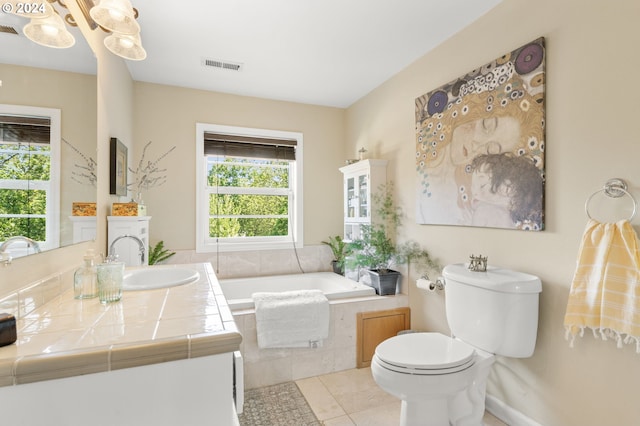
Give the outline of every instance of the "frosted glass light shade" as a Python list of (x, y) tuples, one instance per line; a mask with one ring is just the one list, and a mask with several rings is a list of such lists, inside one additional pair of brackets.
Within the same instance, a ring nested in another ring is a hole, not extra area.
[(67, 29), (62, 18), (56, 13), (53, 14), (47, 18), (41, 19), (32, 19), (23, 29), (25, 36), (34, 42), (47, 47), (60, 48), (69, 48), (75, 44), (75, 38)]
[(139, 61), (145, 59), (147, 55), (146, 51), (142, 46), (139, 34), (133, 35), (114, 33), (104, 39), (105, 46), (114, 54), (126, 59)]
[(136, 34), (140, 32), (140, 27), (136, 20), (132, 5), (128, 0), (100, 0), (99, 3), (90, 10), (90, 15), (94, 20), (98, 24), (109, 31), (132, 35)]

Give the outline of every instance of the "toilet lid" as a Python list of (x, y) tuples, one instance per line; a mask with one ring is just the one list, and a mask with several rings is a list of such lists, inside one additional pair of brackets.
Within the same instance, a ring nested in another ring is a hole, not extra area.
[(439, 374), (455, 372), (467, 368), (474, 363), (475, 355), (475, 349), (466, 343), (438, 333), (411, 333), (393, 337), (384, 341), (377, 346), (375, 353), (379, 361), (400, 369), (421, 370), (428, 374), (427, 370), (438, 370)]

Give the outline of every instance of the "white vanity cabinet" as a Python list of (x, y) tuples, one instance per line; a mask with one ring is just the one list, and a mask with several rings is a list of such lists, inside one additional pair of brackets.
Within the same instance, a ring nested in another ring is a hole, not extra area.
[(46, 425), (83, 426), (140, 426), (211, 425), (240, 426), (232, 396), (233, 377), (232, 352), (153, 364), (51, 380), (0, 387), (0, 405), (3, 409), (3, 423), (29, 426)]
[[(0, 348), (0, 410), (4, 424), (28, 426), (52, 425), (77, 426), (141, 426), (210, 425), (239, 426), (237, 413), (242, 412), (243, 380), (242, 358), (239, 352), (242, 338), (211, 264), (207, 262), (182, 266), (198, 271), (197, 281), (182, 284), (176, 292), (173, 288), (125, 292), (122, 301), (103, 306), (97, 299), (76, 300), (68, 287), (56, 296), (36, 309), (45, 312), (48, 320), (30, 323), (29, 329), (18, 331), (19, 335), (26, 334), (15, 343)], [(10, 295), (11, 299), (25, 291), (35, 295), (30, 285)], [(51, 284), (43, 283), (40, 292), (51, 291)], [(172, 265), (156, 268), (173, 269)]]
[(97, 220), (95, 216), (69, 216), (70, 221), (73, 225), (73, 243), (75, 244), (81, 242), (95, 240), (96, 236), (96, 230)]
[(371, 225), (372, 221), (375, 217), (375, 212), (372, 212), (372, 195), (378, 191), (380, 186), (386, 183), (386, 172), (387, 160), (371, 159), (367, 159), (339, 168), (343, 174), (344, 196), (344, 240), (349, 241), (360, 238), (362, 225)]
[(149, 225), (151, 218), (150, 216), (108, 216), (108, 248), (110, 249), (114, 240), (123, 235), (130, 235), (138, 238), (144, 243), (145, 257), (143, 264), (141, 261), (139, 251), (139, 244), (134, 240), (130, 238), (123, 238), (115, 243), (114, 250), (117, 255), (119, 260), (125, 262), (126, 266), (135, 266), (148, 265), (149, 245)]

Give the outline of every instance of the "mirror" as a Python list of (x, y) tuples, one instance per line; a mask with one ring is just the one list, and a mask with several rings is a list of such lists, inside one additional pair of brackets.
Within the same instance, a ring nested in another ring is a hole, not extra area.
[[(52, 178), (45, 202), (39, 202), (46, 207), (37, 207), (21, 221), (15, 218), (22, 214), (15, 205), (10, 211), (2, 206), (2, 190), (6, 196), (9, 186), (14, 189), (13, 196), (22, 188), (21, 196), (27, 194), (43, 194), (41, 177), (31, 180), (22, 175), (0, 176), (0, 244), (15, 233), (22, 234), (28, 221), (40, 225), (40, 229), (34, 233), (43, 250), (61, 247), (95, 238), (95, 212), (91, 218), (91, 206), (96, 200), (95, 171), (97, 120), (97, 67), (94, 55), (78, 28), (68, 27), (75, 39), (74, 47), (66, 49), (57, 49), (40, 46), (25, 37), (22, 29), (29, 19), (3, 12), (0, 16), (0, 43), (3, 47), (0, 63), (0, 121), (15, 121), (19, 123), (0, 125), (0, 142), (0, 163), (14, 154), (10, 150), (17, 150), (22, 159), (53, 157), (59, 151), (58, 171), (51, 169), (49, 175), (60, 177), (57, 185)], [(50, 123), (49, 148), (42, 138), (20, 144), (16, 137), (15, 129), (40, 128), (48, 119)], [(36, 252), (26, 244), (18, 241), (7, 248), (13, 258)], [(56, 221), (43, 229), (43, 216)], [(17, 227), (5, 226), (12, 216), (13, 223), (22, 223)], [(63, 17), (67, 11), (58, 9)]]

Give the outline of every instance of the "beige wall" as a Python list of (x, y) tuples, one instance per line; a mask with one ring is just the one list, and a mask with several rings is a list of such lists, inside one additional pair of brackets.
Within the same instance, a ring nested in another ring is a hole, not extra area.
[[(537, 348), (533, 358), (523, 360), (499, 358), (490, 377), (489, 392), (545, 426), (628, 424), (640, 423), (640, 407), (637, 403), (640, 374), (640, 359), (631, 345), (619, 350), (613, 342), (604, 342), (587, 335), (571, 350), (564, 339), (563, 318), (578, 247), (586, 221), (584, 201), (609, 178), (620, 177), (628, 181), (632, 193), (640, 200), (640, 145), (637, 141), (637, 120), (640, 86), (633, 84), (640, 61), (638, 54), (640, 4), (635, 0), (615, 0), (607, 3), (572, 0), (505, 0), (502, 4), (394, 77), (347, 110), (347, 154), (353, 155), (361, 145), (390, 161), (389, 175), (396, 183), (398, 203), (403, 206), (407, 217), (401, 238), (409, 236), (418, 240), (445, 264), (465, 261), (471, 253), (488, 255), (489, 263), (536, 274), (543, 280)], [(414, 161), (415, 143), (414, 99), (423, 94), (540, 36), (546, 37), (547, 58), (546, 201), (546, 231), (538, 233), (476, 228), (415, 225), (415, 188), (416, 182)], [(409, 288), (414, 327), (447, 332), (442, 294), (425, 294), (415, 288), (415, 277), (411, 277)]]
[(152, 245), (163, 239), (169, 249), (195, 249), (195, 126), (197, 122), (297, 132), (303, 133), (304, 155), (304, 244), (318, 244), (329, 236), (342, 232), (342, 189), (341, 176), (338, 170), (344, 163), (343, 147), (344, 143), (344, 109), (339, 109), (245, 97), (147, 83), (135, 82), (135, 145), (134, 162), (139, 161), (142, 147), (149, 141), (153, 141), (147, 152), (148, 160), (154, 160), (174, 146), (178, 147), (158, 165), (167, 169), (167, 182), (163, 185), (146, 191), (143, 196), (151, 219), (150, 238)]

